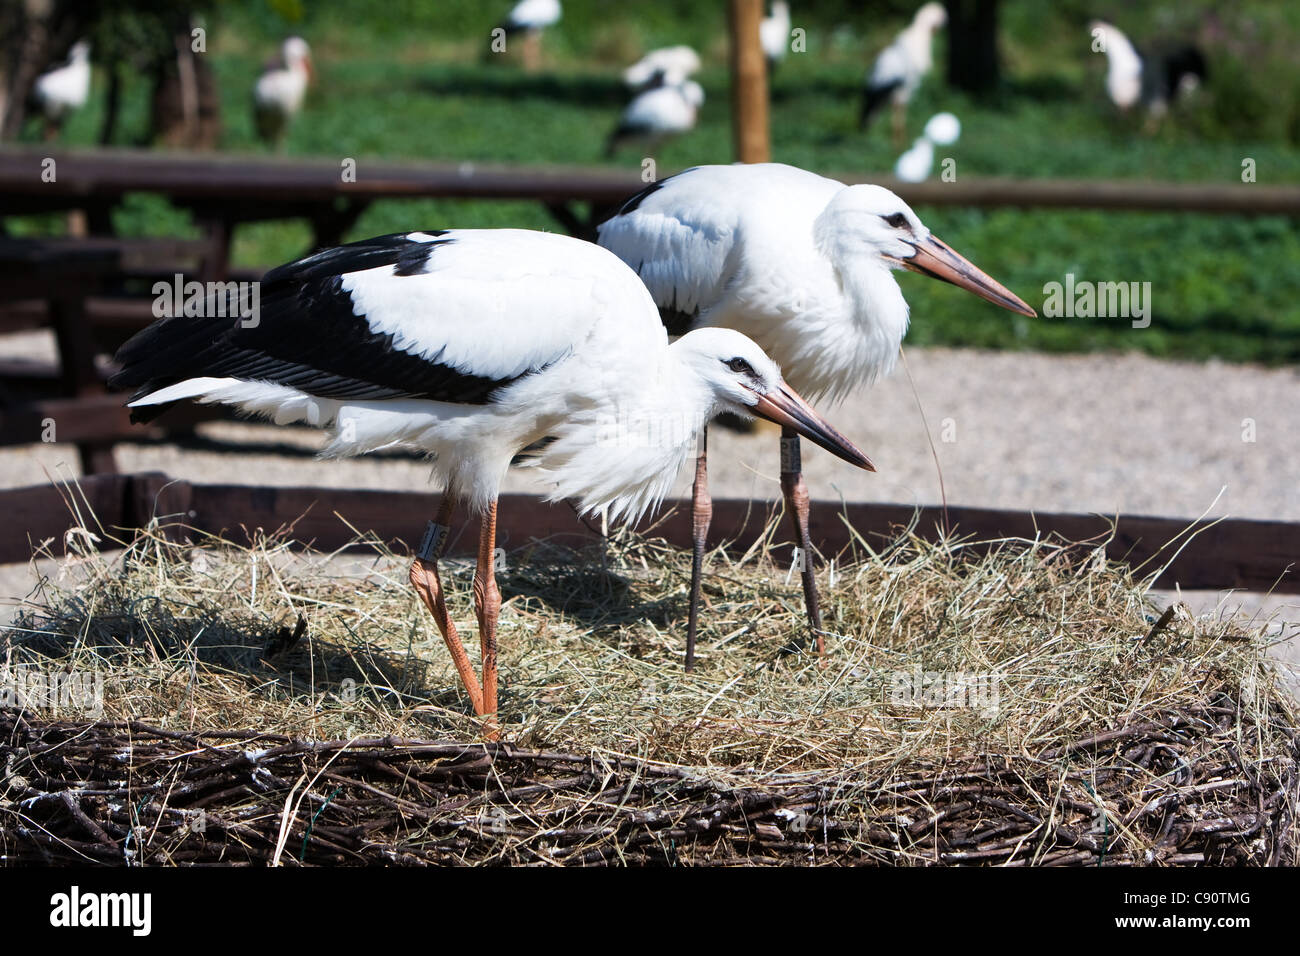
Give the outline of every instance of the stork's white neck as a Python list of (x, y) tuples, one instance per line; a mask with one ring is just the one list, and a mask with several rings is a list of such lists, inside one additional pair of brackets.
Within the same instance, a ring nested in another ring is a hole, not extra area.
[(867, 384), (892, 370), (908, 325), (909, 307), (891, 269), (878, 251), (857, 241), (853, 230), (842, 227), (832, 202), (818, 219), (813, 232), (818, 248), (833, 268), (840, 292), (841, 322), (826, 322), (820, 335), (807, 337), (806, 348), (795, 347), (794, 361), (807, 368), (796, 369), (789, 354), (785, 356), (789, 380), (813, 394), (839, 398), (858, 385)]
[(656, 363), (636, 369), (607, 369), (582, 375), (583, 399), (591, 404), (579, 411), (569, 408), (565, 419), (549, 432), (555, 440), (545, 447), (535, 463), (554, 487), (550, 500), (573, 499), (592, 511), (606, 511), (612, 521), (637, 518), (657, 505), (670, 491), (683, 464), (697, 447), (699, 435), (715, 411), (715, 398), (682, 363), (671, 345)]
[(928, 73), (932, 66), (932, 43), (934, 27), (928, 20), (915, 20), (899, 34), (898, 40), (904, 48), (910, 61), (921, 74)]
[(1107, 77), (1106, 82), (1108, 93), (1114, 102), (1122, 108), (1127, 108), (1138, 100), (1141, 90), (1142, 61), (1135, 48), (1125, 35), (1116, 28), (1107, 24), (1096, 24), (1095, 29), (1100, 33), (1107, 62)]

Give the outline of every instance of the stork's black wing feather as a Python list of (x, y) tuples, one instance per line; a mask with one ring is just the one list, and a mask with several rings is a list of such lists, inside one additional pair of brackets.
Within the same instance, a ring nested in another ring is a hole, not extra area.
[[(361, 400), (418, 398), (484, 405), (494, 391), (517, 378), (500, 379), (470, 374), (439, 361), (440, 353), (426, 357), (396, 348), (392, 333), (375, 331), (364, 315), (358, 315), (342, 280), (347, 274), (392, 265), (394, 281), (421, 274), (439, 245), (454, 241), (429, 232), (435, 239), (417, 242), (400, 233), (329, 249), (270, 271), (261, 282), (259, 311), (255, 317), (216, 317), (211, 307), (203, 317), (183, 316), (165, 318), (144, 329), (121, 347), (116, 358), (122, 369), (109, 382), (113, 387), (134, 389), (137, 398), (177, 382), (196, 377), (226, 377), (285, 385), (322, 398)], [(144, 406), (133, 410), (134, 419), (148, 421), (167, 406)]]

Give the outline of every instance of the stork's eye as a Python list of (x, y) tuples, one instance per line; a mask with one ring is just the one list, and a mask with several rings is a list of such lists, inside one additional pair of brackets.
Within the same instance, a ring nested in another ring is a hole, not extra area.
[(888, 225), (895, 228), (903, 228), (909, 225), (908, 221), (905, 215), (900, 212), (883, 217)]
[(754, 370), (750, 364), (743, 358), (737, 357), (723, 363), (733, 372), (751, 375), (755, 375)]

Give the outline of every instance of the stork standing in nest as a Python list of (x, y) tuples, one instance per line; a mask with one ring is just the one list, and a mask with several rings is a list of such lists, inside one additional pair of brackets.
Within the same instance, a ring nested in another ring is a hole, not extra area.
[[(685, 336), (704, 328), (733, 328), (752, 338), (774, 358), (797, 387), (835, 400), (893, 368), (908, 321), (908, 306), (891, 270), (904, 269), (950, 282), (1006, 309), (1032, 317), (1034, 310), (931, 233), (905, 202), (884, 187), (866, 184), (850, 186), (782, 163), (697, 167), (656, 182), (634, 196), (598, 228), (598, 241), (635, 269), (649, 289), (669, 334)], [(802, 574), (807, 613), (819, 653), (823, 647), (822, 626), (812, 560), (808, 492), (803, 479), (798, 435), (787, 426), (782, 432), (780, 484), (804, 560)], [(712, 508), (707, 486), (706, 448), (697, 459), (693, 512), (694, 550), (686, 660), (689, 669), (694, 657), (703, 558)]]
[[(434, 617), (476, 713), (494, 721), (498, 707), (497, 624), (501, 601), (494, 571), (497, 507), (501, 483), (513, 459), (528, 450), (530, 463), (550, 485), (549, 500), (574, 499), (584, 513), (601, 513), (612, 521), (634, 522), (663, 499), (710, 418), (721, 412), (767, 418), (862, 468), (870, 461), (786, 385), (777, 367), (752, 340), (730, 329), (701, 329), (670, 343), (650, 294), (636, 274), (605, 249), (574, 238), (520, 230), (455, 230), (394, 234), (327, 250), (269, 272), (260, 286), (260, 308), (256, 317), (227, 317), (238, 310), (209, 308), (212, 317), (184, 315), (160, 320), (128, 341), (116, 356), (121, 368), (111, 384), (132, 390), (133, 420), (150, 421), (176, 402), (224, 403), (280, 423), (305, 422), (330, 428), (325, 457), (350, 456), (401, 445), (430, 455), (435, 480), (445, 492), (410, 571), (411, 583)], [(474, 671), (447, 607), (437, 564), (457, 504), (482, 516), (474, 594), (481, 641), (481, 681)]]

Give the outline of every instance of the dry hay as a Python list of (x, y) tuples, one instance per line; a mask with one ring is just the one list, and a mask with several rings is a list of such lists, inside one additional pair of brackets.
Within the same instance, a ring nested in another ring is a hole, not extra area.
[[(98, 720), (36, 704), (0, 710), (4, 783), (0, 791), (0, 846), (7, 861), (190, 863), (903, 863), (1081, 864), (1296, 863), (1300, 744), (1292, 701), (1278, 686), (1263, 624), (1155, 613), (1134, 573), (1087, 548), (1049, 541), (925, 542), (904, 529), (881, 549), (864, 542), (821, 575), (829, 657), (824, 663), (798, 648), (805, 629), (798, 579), (774, 564), (766, 541), (742, 557), (711, 556), (696, 673), (681, 670), (689, 556), (653, 538), (622, 534), (581, 555), (543, 541), (512, 551), (500, 574), (503, 745), (484, 743), (435, 627), (405, 583), (405, 561), (381, 549), (361, 575), (340, 576), (334, 560), (261, 536), (249, 548), (205, 540), (195, 547), (155, 528), (114, 557), (99, 553), (84, 534), (70, 536), (69, 581), (47, 580), (5, 639), (8, 666), (101, 676), (104, 694)], [(461, 563), (445, 575), (452, 610), (467, 639), (474, 635), (470, 569)]]

